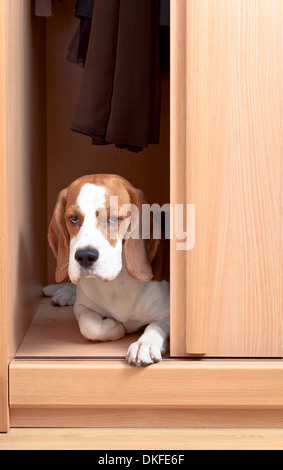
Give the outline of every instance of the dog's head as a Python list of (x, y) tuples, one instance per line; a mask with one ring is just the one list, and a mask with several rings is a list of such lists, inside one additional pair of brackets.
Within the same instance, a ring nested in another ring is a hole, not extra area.
[(151, 263), (155, 257), (159, 241), (151, 239), (147, 240), (142, 240), (142, 204), (146, 203), (142, 191), (134, 188), (130, 183), (123, 178), (115, 175), (90, 175), (78, 179), (60, 193), (49, 228), (48, 239), (57, 261), (56, 274), (56, 282), (62, 282), (68, 275), (73, 284), (78, 284), (82, 277), (97, 277), (103, 280), (108, 281), (115, 279), (120, 272), (124, 263), (129, 275), (133, 278), (142, 281), (147, 281), (153, 279), (153, 273)]

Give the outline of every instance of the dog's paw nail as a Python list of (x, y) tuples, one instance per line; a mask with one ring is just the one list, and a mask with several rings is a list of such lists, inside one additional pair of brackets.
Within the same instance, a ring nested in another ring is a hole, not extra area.
[(162, 360), (161, 352), (158, 346), (153, 343), (141, 342), (136, 342), (131, 345), (128, 351), (127, 356), (127, 360), (130, 365), (134, 365), (138, 367), (145, 366), (159, 362)]

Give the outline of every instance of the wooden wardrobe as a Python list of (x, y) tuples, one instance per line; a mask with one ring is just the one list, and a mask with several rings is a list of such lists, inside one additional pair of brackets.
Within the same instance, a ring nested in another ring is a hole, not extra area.
[[(36, 18), (32, 0), (0, 0), (0, 196), (2, 211), (0, 229), (0, 432), (7, 432), (10, 427), (141, 426), (253, 426), (283, 426), (283, 345), (282, 286), (283, 246), (282, 213), (282, 6), (282, 0), (171, 0), (171, 73), (162, 77), (161, 137), (159, 146), (150, 146), (139, 155), (109, 147), (93, 147), (87, 137), (71, 132), (70, 127), (83, 71), (66, 61), (67, 48), (75, 28), (74, 2), (57, 2), (53, 17), (47, 20)], [(195, 209), (194, 245), (188, 250), (179, 250), (179, 240), (175, 234), (171, 242), (171, 328), (170, 347), (163, 363), (139, 369), (128, 366), (124, 358), (131, 336), (115, 343), (91, 344), (80, 336), (71, 308), (56, 309), (42, 294), (42, 286), (54, 281), (54, 260), (47, 243), (47, 229), (58, 192), (79, 176), (97, 172), (120, 174), (145, 191), (149, 203), (171, 203), (173, 211), (177, 204), (193, 205)]]

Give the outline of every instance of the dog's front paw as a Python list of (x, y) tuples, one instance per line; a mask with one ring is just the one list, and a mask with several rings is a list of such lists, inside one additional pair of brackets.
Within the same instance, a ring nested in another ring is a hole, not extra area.
[(159, 346), (156, 343), (142, 340), (144, 341), (138, 341), (132, 344), (129, 348), (127, 354), (127, 360), (130, 365), (141, 366), (145, 366), (159, 362), (162, 360), (162, 353)]
[(50, 285), (43, 288), (43, 292), (45, 296), (49, 296), (52, 297), (52, 301), (53, 305), (59, 306), (61, 307), (66, 306), (70, 306), (74, 305), (76, 298), (76, 286), (72, 284), (63, 284), (61, 285)]

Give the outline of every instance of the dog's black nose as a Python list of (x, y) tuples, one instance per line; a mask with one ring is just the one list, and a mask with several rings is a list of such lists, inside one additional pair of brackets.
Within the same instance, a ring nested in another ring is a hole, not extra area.
[(85, 268), (89, 268), (97, 261), (99, 257), (99, 253), (97, 250), (93, 249), (94, 250), (78, 250), (75, 255), (76, 260), (81, 266)]

